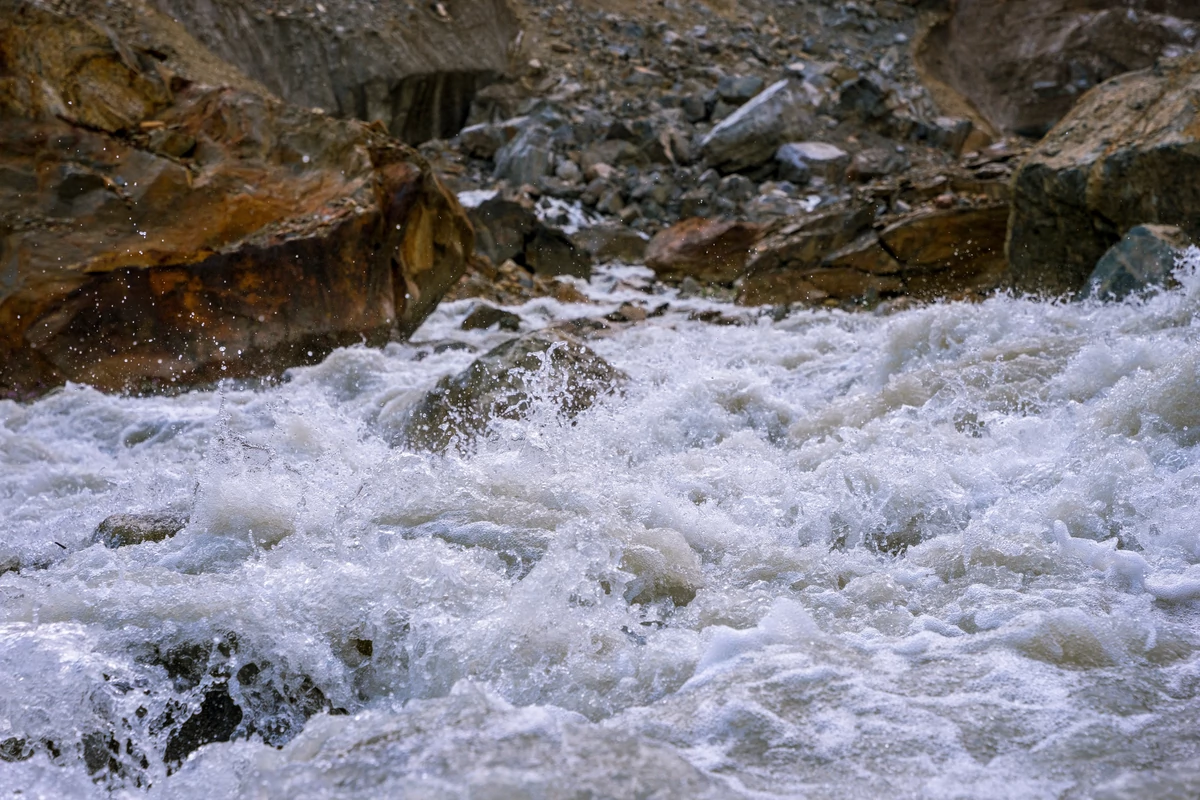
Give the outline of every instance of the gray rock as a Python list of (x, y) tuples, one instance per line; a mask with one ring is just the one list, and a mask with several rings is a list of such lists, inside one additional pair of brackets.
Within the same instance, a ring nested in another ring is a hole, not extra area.
[(726, 172), (731, 172), (757, 166), (769, 160), (781, 144), (797, 138), (813, 125), (811, 105), (807, 97), (794, 90), (788, 80), (782, 80), (773, 84), (721, 122), (701, 140), (700, 151), (711, 165)]
[(699, 94), (692, 94), (684, 97), (681, 102), (681, 107), (685, 114), (687, 121), (693, 124), (707, 119), (708, 115), (708, 108), (703, 95)]
[(501, 330), (516, 332), (520, 329), (521, 319), (519, 315), (481, 303), (475, 306), (459, 326), (463, 330), (484, 330), (496, 326)]
[(780, 166), (779, 172), (780, 177), (793, 183), (800, 184), (805, 172), (810, 176), (820, 177), (831, 183), (841, 182), (845, 177), (846, 170), (850, 163), (850, 155), (832, 144), (811, 141), (807, 142), (794, 142), (783, 145), (775, 152), (775, 158)]
[(551, 174), (553, 157), (550, 130), (541, 125), (529, 125), (519, 133), (496, 153), (494, 179), (505, 180), (516, 186), (527, 184), (536, 184), (539, 179)]
[(537, 398), (555, 404), (565, 417), (574, 417), (594, 404), (597, 398), (615, 392), (628, 378), (573, 337), (561, 331), (547, 328), (503, 343), (479, 358), (461, 373), (444, 378), (409, 410), (402, 428), (401, 442), (411, 448), (441, 451), (456, 443), (463, 447), (485, 431), (493, 419), (519, 419), (526, 415)]
[(514, 200), (496, 196), (472, 208), (467, 209), (467, 214), (476, 233), (476, 251), (486, 256), (495, 264), (500, 264), (509, 259), (520, 259), (525, 250), (526, 242), (540, 224), (533, 210)]
[(93, 535), (92, 541), (112, 549), (149, 542), (159, 542), (171, 537), (187, 526), (189, 519), (187, 514), (167, 513), (150, 513), (146, 514), (113, 514), (100, 523)]
[(742, 202), (754, 197), (757, 192), (756, 185), (746, 176), (738, 174), (732, 174), (722, 179), (717, 187), (717, 194), (734, 202)]
[(600, 225), (582, 229), (570, 236), (573, 242), (589, 254), (598, 262), (618, 261), (631, 264), (639, 263), (643, 260), (649, 237), (631, 229), (624, 225), (615, 223), (604, 223)]
[(970, 119), (940, 116), (934, 119), (932, 124), (928, 126), (926, 134), (929, 144), (947, 151), (955, 155), (959, 155), (963, 148), (974, 127)]
[(587, 252), (579, 248), (561, 231), (540, 224), (525, 244), (525, 264), (538, 275), (549, 276), (567, 275), (576, 277), (589, 278), (591, 274), (592, 259)]
[(1191, 244), (1188, 236), (1178, 227), (1166, 225), (1138, 225), (1133, 228), (1099, 260), (1083, 292), (1083, 297), (1095, 297), (1105, 300), (1119, 300), (1152, 287), (1166, 285), (1172, 281), (1172, 273), (1183, 250)]
[(846, 173), (850, 180), (867, 181), (901, 172), (909, 167), (910, 162), (907, 156), (903, 153), (896, 152), (895, 148), (869, 148), (854, 154)]
[(569, 159), (562, 159), (557, 165), (555, 171), (555, 176), (560, 179), (569, 183), (579, 183), (583, 177), (582, 169), (573, 161)]
[(510, 138), (502, 125), (490, 123), (481, 123), (463, 129), (458, 135), (455, 140), (466, 154), (476, 158), (491, 160), (500, 149), (508, 142)]
[(725, 76), (720, 79), (717, 88), (718, 96), (726, 102), (736, 106), (740, 106), (761, 92), (764, 86), (764, 82), (761, 78), (754, 76)]

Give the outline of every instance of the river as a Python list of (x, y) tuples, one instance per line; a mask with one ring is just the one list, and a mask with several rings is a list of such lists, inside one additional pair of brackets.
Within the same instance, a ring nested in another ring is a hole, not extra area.
[[(405, 409), (418, 394), (512, 334), (458, 330), (470, 302), (444, 303), (407, 344), (343, 349), (279, 382), (165, 396), (113, 397), (76, 384), (29, 404), (0, 401), (0, 784), (9, 797), (236, 798), (1192, 798), (1200, 792), (1200, 252), (1193, 249), (1174, 290), (1120, 304), (1052, 302), (1006, 296), (887, 312), (795, 311), (784, 319), (672, 294), (646, 298), (646, 269), (609, 267), (586, 287), (601, 307), (534, 300), (519, 308), (526, 329), (612, 310), (625, 299), (672, 303), (666, 314), (587, 342), (630, 378), (623, 390), (569, 421), (557, 416), (549, 387), (525, 420), (500, 422), (472, 449), (437, 455), (392, 446)], [(115, 549), (91, 542), (96, 525), (110, 513), (188, 513), (190, 524), (171, 539)], [(198, 711), (233, 735), (184, 757)], [(746, 322), (714, 326), (688, 316), (715, 307)], [(656, 576), (692, 587), (671, 593), (645, 590)]]

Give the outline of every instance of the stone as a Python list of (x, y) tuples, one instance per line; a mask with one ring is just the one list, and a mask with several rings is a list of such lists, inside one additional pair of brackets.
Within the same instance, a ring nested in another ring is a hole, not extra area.
[(742, 202), (748, 200), (756, 195), (757, 189), (753, 181), (743, 175), (735, 173), (727, 176), (721, 180), (716, 189), (718, 195), (734, 202)]
[[(424, 159), (372, 126), (286, 105), (210, 53), (153, 8), (123, 19), (106, 4), (81, 3), (67, 16), (40, 4), (0, 5), (0, 58), (9, 76), (0, 103), (0, 242), (6, 276), (0, 294), (0, 396), (30, 397), (71, 380), (115, 392), (209, 383), (221, 378), (280, 373), (288, 367), (318, 361), (335, 347), (407, 338), (474, 258), (472, 228), (455, 197), (442, 186)], [(193, 154), (170, 158), (151, 150), (149, 130), (169, 130), (195, 139)]]
[(781, 144), (797, 138), (813, 125), (811, 105), (806, 96), (794, 90), (789, 80), (781, 80), (770, 86), (714, 127), (700, 142), (700, 152), (710, 165), (728, 173), (757, 166), (769, 161)]
[(519, 315), (482, 303), (475, 306), (464, 319), (460, 326), (461, 330), (485, 330), (495, 326), (500, 330), (515, 332), (520, 329), (521, 319)]
[(1122, 75), (1091, 90), (1027, 157), (1013, 179), (1012, 211), (1007, 244), (1013, 286), (1018, 290), (1056, 295), (1080, 291), (1103, 254), (1137, 224), (1176, 225), (1193, 240), (1200, 239), (1200, 52), (1160, 62), (1156, 68)]
[(664, 78), (662, 74), (653, 70), (643, 67), (635, 67), (625, 81), (626, 85), (636, 87), (647, 88), (658, 87), (663, 84)]
[(649, 237), (645, 234), (631, 229), (620, 223), (603, 223), (599, 225), (581, 229), (570, 236), (574, 243), (590, 255), (597, 262), (602, 263), (616, 261), (628, 264), (638, 264), (643, 262)]
[(525, 245), (524, 264), (537, 275), (544, 277), (565, 275), (587, 279), (591, 274), (592, 259), (587, 252), (575, 246), (568, 236), (561, 231), (545, 225), (539, 225)]
[(904, 265), (905, 292), (919, 299), (932, 299), (994, 288), (1005, 276), (1007, 269), (1004, 247), (1009, 212), (1006, 206), (996, 205), (918, 212), (890, 225), (879, 233), (880, 240), (891, 254)]
[(762, 229), (757, 225), (745, 222), (691, 218), (682, 221), (659, 232), (651, 241), (646, 251), (646, 265), (652, 269), (660, 280), (675, 282), (690, 277), (702, 283), (713, 284), (732, 284), (743, 272), (751, 251), (762, 235)]
[(456, 0), (450, 17), (411, 13), (403, 4), (329, 2), (323, 14), (279, 15), (274, 0), (154, 0), (154, 5), (224, 61), (230, 63), (286, 101), (307, 108), (319, 107), (336, 116), (382, 122), (392, 135), (413, 144), (436, 138), (450, 138), (465, 125), (475, 94), (509, 71), (509, 47), (521, 28), (514, 6), (493, 0)]
[(1180, 227), (1164, 225), (1139, 225), (1130, 229), (1121, 240), (1102, 256), (1088, 280), (1082, 296), (1106, 300), (1119, 300), (1150, 288), (1171, 285), (1173, 272), (1184, 250), (1193, 243)]
[(457, 375), (445, 377), (409, 410), (403, 422), (399, 441), (410, 448), (441, 451), (453, 445), (465, 447), (476, 437), (484, 433), (493, 419), (520, 419), (528, 413), (532, 404), (539, 400), (553, 403), (564, 417), (573, 418), (594, 404), (597, 399), (618, 390), (628, 378), (568, 333), (554, 329), (544, 329), (505, 342), (482, 356)]
[(944, 113), (967, 118), (996, 139), (1001, 132), (1040, 138), (1061, 119), (1090, 88), (1121, 73), (1149, 68), (1161, 57), (1195, 49), (1196, 21), (1200, 19), (1200, 4), (1186, 0), (1170, 0), (1136, 8), (1124, 0), (1091, 0), (1085, 3), (1063, 0), (956, 0), (942, 22), (933, 26), (914, 47), (916, 66), (923, 81)]
[(841, 183), (844, 179), (851, 159), (848, 153), (834, 145), (822, 142), (808, 141), (787, 143), (779, 147), (775, 154), (780, 178), (802, 186), (813, 176), (821, 178), (830, 183)]
[(945, 150), (955, 156), (960, 155), (974, 128), (973, 123), (969, 119), (954, 117), (940, 116), (935, 118), (927, 128), (925, 134), (926, 138), (930, 145)]
[(553, 172), (553, 147), (550, 139), (551, 131), (543, 125), (531, 124), (519, 132), (515, 137), (496, 152), (493, 178), (497, 180), (507, 180), (512, 186), (533, 185)]
[(555, 176), (560, 179), (570, 184), (577, 184), (581, 182), (583, 178), (583, 173), (579, 165), (569, 159), (561, 159), (557, 165), (555, 171)]
[(764, 81), (756, 76), (724, 76), (719, 81), (717, 87), (718, 96), (724, 101), (733, 105), (739, 106), (756, 96), (764, 88)]
[(511, 259), (523, 261), (527, 241), (541, 224), (532, 208), (528, 205), (496, 194), (475, 206), (467, 208), (467, 214), (476, 232), (476, 250), (496, 265)]
[(170, 513), (151, 513), (147, 514), (113, 514), (102, 521), (93, 534), (92, 541), (112, 549), (140, 544), (146, 542), (159, 542), (171, 537), (187, 526), (189, 519), (188, 514)]
[(455, 140), (465, 153), (476, 158), (492, 160), (496, 154), (510, 139), (503, 126), (491, 123), (481, 123), (465, 128), (460, 131)]
[(868, 148), (857, 153), (853, 156), (846, 172), (846, 176), (851, 180), (865, 182), (892, 175), (905, 170), (910, 166), (910, 161), (904, 153), (897, 152), (894, 148)]
[(581, 159), (581, 165), (585, 173), (595, 176), (599, 174), (594, 172), (595, 168), (602, 164), (610, 168), (631, 165), (640, 166), (648, 163), (647, 158), (636, 145), (623, 139), (610, 139), (603, 142), (595, 143), (584, 150)]

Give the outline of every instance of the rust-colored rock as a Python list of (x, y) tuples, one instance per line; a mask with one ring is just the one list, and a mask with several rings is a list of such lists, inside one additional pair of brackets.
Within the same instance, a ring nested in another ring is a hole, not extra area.
[(832, 211), (786, 226), (762, 241), (741, 285), (737, 302), (746, 305), (808, 303), (823, 301), (860, 302), (901, 295), (925, 299), (960, 296), (994, 288), (1005, 276), (1004, 241), (1008, 212), (1005, 206), (989, 205), (977, 207), (920, 210), (893, 222), (878, 232), (872, 228), (869, 209)]
[(1175, 225), (1194, 240), (1200, 240), (1200, 52), (1183, 58), (1163, 60), (1155, 68), (1119, 76), (1091, 91), (1024, 161), (1015, 179), (1008, 247), (1013, 283), (1018, 290), (1053, 294), (1072, 293), (1082, 288), (1101, 257), (1133, 227), (1145, 223)]
[[(287, 106), (203, 49), (174, 23), (144, 5), (79, 2), (67, 17), (48, 3), (0, 0), (0, 358), (0, 396), (31, 396), (67, 381), (87, 382), (108, 390), (132, 390), (278, 372), (288, 366), (315, 361), (338, 345), (408, 336), (432, 309), (443, 291), (457, 280), (473, 252), (473, 233), (460, 207), (417, 155), (374, 128)], [(135, 12), (114, 29), (113, 14)]]
[(689, 276), (702, 283), (719, 284), (730, 284), (742, 274), (752, 249), (762, 235), (762, 227), (749, 222), (690, 218), (661, 231), (651, 240), (646, 250), (646, 263), (662, 281), (677, 281)]

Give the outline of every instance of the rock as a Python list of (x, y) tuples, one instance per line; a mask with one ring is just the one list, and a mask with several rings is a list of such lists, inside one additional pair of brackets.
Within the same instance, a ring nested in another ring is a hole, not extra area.
[(456, 141), (465, 153), (476, 158), (492, 160), (496, 154), (510, 139), (503, 126), (491, 123), (481, 123), (463, 129), (456, 137)]
[(955, 156), (961, 154), (975, 126), (969, 119), (954, 117), (939, 116), (925, 129), (925, 137), (930, 145), (945, 150)]
[(648, 161), (640, 149), (634, 143), (621, 139), (610, 139), (605, 141), (591, 145), (583, 152), (581, 162), (585, 175), (590, 174), (594, 177), (598, 175), (595, 169), (602, 164), (610, 168), (631, 165), (646, 165)]
[(501, 330), (516, 332), (520, 329), (521, 319), (519, 315), (484, 304), (477, 304), (464, 319), (460, 326), (461, 330), (485, 330), (494, 326)]
[(933, 299), (993, 288), (1003, 279), (1007, 266), (1004, 254), (1004, 244), (1008, 221), (1008, 207), (999, 205), (919, 212), (892, 224), (878, 234), (884, 246), (903, 266), (906, 294), (921, 299)]
[(588, 279), (591, 274), (592, 259), (586, 251), (578, 248), (563, 232), (545, 225), (539, 225), (525, 245), (525, 265), (538, 275), (543, 277), (565, 275)]
[(764, 86), (764, 81), (756, 76), (724, 76), (719, 81), (717, 87), (718, 96), (726, 102), (736, 106), (740, 106), (761, 92)]
[(1008, 249), (1013, 284), (1018, 290), (1053, 294), (1072, 293), (1082, 288), (1102, 255), (1136, 224), (1178, 225), (1193, 240), (1200, 239), (1200, 52), (1182, 58), (1162, 61), (1156, 68), (1116, 77), (1092, 90), (1025, 159), (1014, 179)]
[(581, 229), (570, 237), (575, 244), (589, 254), (597, 262), (617, 261), (629, 264), (642, 263), (649, 238), (646, 234), (633, 230), (624, 225), (615, 223), (603, 223), (596, 226)]
[(640, 322), (646, 320), (650, 313), (642, 306), (629, 302), (625, 302), (620, 305), (616, 311), (612, 312), (604, 317), (611, 322)]
[(635, 67), (625, 81), (626, 85), (637, 87), (649, 88), (661, 86), (664, 82), (664, 78), (662, 74), (650, 69), (643, 67)]
[(647, 603), (659, 598), (668, 598), (677, 606), (687, 606), (704, 585), (703, 573), (699, 557), (680, 532), (669, 529), (645, 529), (625, 533), (618, 536), (624, 546), (620, 569), (633, 575), (634, 579), (625, 587), (624, 598), (631, 603)]
[(510, 340), (483, 355), (461, 373), (444, 378), (411, 408), (403, 424), (402, 440), (408, 447), (440, 451), (454, 444), (465, 445), (473, 438), (483, 433), (495, 418), (520, 419), (538, 399), (553, 402), (565, 417), (573, 417), (590, 407), (598, 397), (615, 392), (627, 378), (575, 338), (559, 330), (546, 329)]
[[(221, 378), (277, 373), (292, 365), (315, 362), (337, 346), (408, 337), (473, 259), (473, 234), (465, 215), (419, 155), (391, 140), (374, 127), (283, 105), (250, 80), (219, 61), (167, 19), (148, 8), (108, 29), (90, 15), (110, 6), (81, 4), (69, 17), (35, 4), (0, 5), (0, 57), (9, 76), (0, 104), (0, 233), (6, 275), (0, 295), (0, 395), (28, 397), (70, 380), (116, 391), (204, 383)], [(194, 153), (183, 160), (153, 152), (146, 130), (169, 130), (194, 139)]]
[(762, 229), (752, 223), (691, 218), (682, 221), (658, 233), (651, 241), (646, 251), (646, 265), (654, 271), (660, 280), (679, 281), (687, 277), (709, 284), (731, 284), (742, 274), (751, 251), (762, 235)]
[(450, 16), (414, 12), (403, 4), (329, 2), (321, 14), (279, 14), (275, 0), (154, 0), (154, 5), (224, 61), (229, 62), (285, 100), (305, 108), (318, 107), (338, 116), (382, 121), (392, 134), (410, 143), (453, 136), (465, 125), (475, 93), (508, 71), (509, 46), (521, 27), (511, 5), (497, 0), (456, 0)]
[(847, 169), (851, 160), (849, 154), (834, 145), (822, 142), (809, 141), (784, 144), (775, 152), (775, 159), (779, 166), (779, 177), (801, 186), (809, 179), (805, 175), (819, 177), (830, 183), (841, 183), (845, 178)]
[(806, 97), (794, 90), (788, 80), (782, 80), (770, 86), (717, 125), (700, 141), (700, 151), (709, 164), (725, 172), (732, 172), (760, 165), (769, 160), (780, 145), (803, 134), (812, 124), (812, 108)]
[(688, 122), (693, 124), (707, 119), (709, 111), (704, 96), (700, 94), (694, 94), (684, 97), (681, 103), (681, 107)]
[(1152, 287), (1168, 285), (1182, 251), (1193, 243), (1179, 227), (1163, 225), (1139, 225), (1130, 229), (1122, 239), (1102, 256), (1088, 280), (1082, 296), (1110, 300), (1118, 300)]
[(865, 182), (888, 176), (905, 170), (911, 165), (905, 154), (897, 152), (894, 148), (869, 148), (855, 154), (851, 160), (850, 164), (846, 171), (848, 179)]
[(1062, 118), (1089, 88), (1120, 73), (1149, 67), (1162, 56), (1195, 48), (1195, 21), (1200, 19), (1200, 3), (1177, 0), (1135, 7), (1125, 0), (1091, 0), (1085, 4), (1067, 0), (958, 0), (943, 23), (933, 26), (916, 48), (916, 63), (923, 79), (943, 112), (968, 118), (990, 133), (1006, 132), (1040, 137)]
[(541, 224), (532, 208), (518, 201), (495, 194), (490, 198), (467, 210), (467, 214), (476, 232), (476, 248), (479, 253), (486, 256), (494, 265), (512, 259), (523, 262), (527, 242)]
[(757, 189), (753, 181), (743, 175), (735, 173), (727, 176), (721, 180), (716, 189), (717, 195), (734, 202), (742, 202), (748, 200), (756, 195)]
[(100, 523), (93, 535), (92, 541), (113, 549), (148, 542), (159, 542), (171, 537), (187, 526), (189, 518), (187, 514), (165, 513), (153, 513), (149, 514), (115, 514), (108, 517)]
[(547, 127), (537, 124), (530, 124), (522, 130), (496, 153), (493, 177), (497, 180), (507, 180), (513, 187), (527, 184), (533, 185), (543, 178), (553, 173), (553, 147), (550, 140), (551, 132)]
[(562, 159), (556, 167), (555, 172), (556, 177), (570, 184), (577, 184), (581, 182), (583, 178), (583, 173), (578, 164), (569, 159)]

